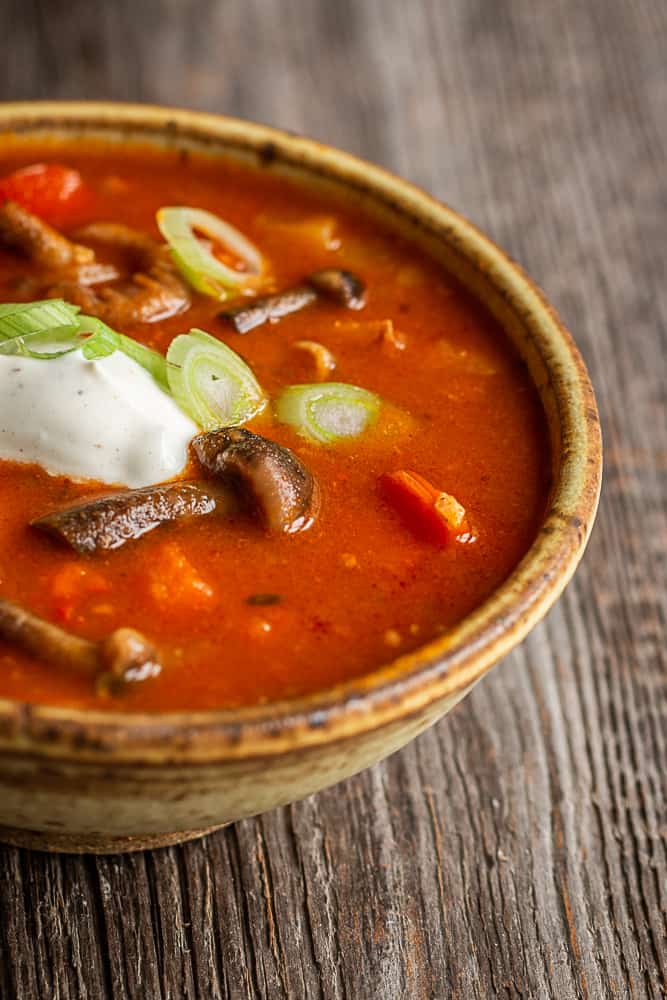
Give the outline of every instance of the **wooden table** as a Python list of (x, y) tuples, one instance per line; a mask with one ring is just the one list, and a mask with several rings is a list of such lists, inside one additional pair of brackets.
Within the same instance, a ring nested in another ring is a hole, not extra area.
[(663, 0), (170, 0), (67, 1), (7, 0), (0, 6), (2, 98), (106, 97), (176, 103), (241, 115), (303, 131), (385, 164), (457, 206), (507, 248), (544, 287), (577, 337), (597, 386), (606, 442), (606, 479), (599, 520), (582, 569), (546, 622), (445, 720), (387, 762), (325, 793), (179, 848), (125, 857), (54, 857), (0, 847), (0, 986), (9, 1000), (140, 998), (333, 998), (337, 1000), (516, 997), (558, 1000), (663, 997), (667, 971), (667, 666), (665, 655), (667, 568), (666, 260), (667, 188), (667, 3)]

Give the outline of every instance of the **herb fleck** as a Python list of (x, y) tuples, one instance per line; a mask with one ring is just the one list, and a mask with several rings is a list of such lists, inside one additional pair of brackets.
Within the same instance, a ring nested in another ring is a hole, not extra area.
[(257, 593), (246, 598), (246, 603), (253, 606), (267, 606), (280, 603), (282, 599), (281, 595), (273, 593)]

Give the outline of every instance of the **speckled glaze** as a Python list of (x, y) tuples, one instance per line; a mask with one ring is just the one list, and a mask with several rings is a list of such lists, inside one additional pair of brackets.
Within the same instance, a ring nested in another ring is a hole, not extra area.
[(554, 489), (546, 519), (530, 550), (511, 576), (484, 604), (445, 635), (361, 678), (307, 697), (244, 710), (140, 715), (69, 710), (0, 700), (0, 840), (44, 850), (102, 852), (136, 850), (186, 840), (233, 821), (303, 797), (371, 765), (404, 745), (445, 713), (538, 622), (562, 592), (582, 556), (595, 517), (601, 478), (601, 442), (597, 406), (584, 364), (570, 336), (540, 292), (515, 263), (462, 217), (416, 188), (377, 167), (313, 141), (247, 122), (181, 110), (103, 103), (44, 103), (0, 105), (0, 137), (20, 135), (28, 140), (84, 136), (125, 143), (140, 142), (202, 150), (210, 155), (231, 155), (341, 190), (424, 248), (491, 310), (521, 353), (540, 394), (548, 418), (554, 459)]

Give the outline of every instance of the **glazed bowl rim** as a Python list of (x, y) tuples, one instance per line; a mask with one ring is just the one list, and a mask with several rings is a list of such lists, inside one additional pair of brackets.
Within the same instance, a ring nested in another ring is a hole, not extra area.
[(455, 699), (489, 670), (491, 666), (521, 640), (554, 603), (573, 574), (586, 545), (597, 507), (601, 478), (602, 455), (599, 420), (593, 391), (582, 359), (569, 333), (536, 285), (514, 261), (464, 217), (414, 185), (373, 164), (329, 146), (275, 128), (221, 115), (143, 104), (55, 101), (0, 104), (0, 132), (59, 134), (81, 129), (87, 133), (122, 132), (134, 143), (145, 141), (191, 142), (246, 153), (325, 178), (365, 196), (422, 229), (427, 234), (470, 259), (525, 324), (543, 356), (556, 403), (562, 436), (559, 472), (543, 526), (520, 564), (485, 602), (444, 635), (364, 675), (305, 696), (239, 709), (142, 713), (67, 708), (0, 699), (0, 747), (10, 751), (122, 761), (189, 763), (261, 756), (347, 739), (419, 714), (445, 699)]

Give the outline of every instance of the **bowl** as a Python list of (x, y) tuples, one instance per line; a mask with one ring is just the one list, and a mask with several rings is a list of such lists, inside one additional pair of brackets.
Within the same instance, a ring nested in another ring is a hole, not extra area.
[(585, 548), (596, 511), (601, 478), (601, 442), (597, 407), (587, 372), (572, 339), (540, 291), (514, 262), (464, 218), (418, 189), (378, 167), (314, 141), (249, 122), (184, 110), (108, 103), (38, 102), (0, 105), (0, 135), (40, 140), (81, 137), (200, 150), (209, 155), (230, 155), (340, 191), (423, 248), (490, 309), (522, 356), (546, 411), (553, 454), (553, 489), (543, 525), (524, 559), (492, 596), (448, 633), (364, 676), (306, 697), (238, 710), (150, 714), (104, 713), (0, 700), (0, 841), (52, 851), (118, 852), (165, 845), (190, 839), (228, 823), (301, 798), (353, 774), (394, 752), (450, 710), (544, 615), (569, 581)]

